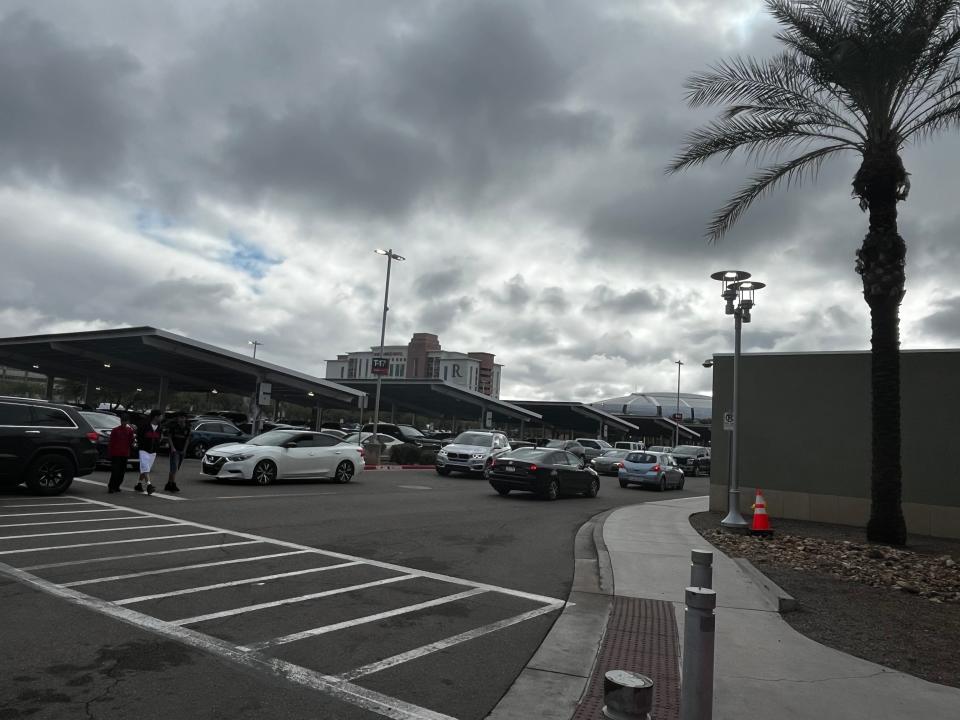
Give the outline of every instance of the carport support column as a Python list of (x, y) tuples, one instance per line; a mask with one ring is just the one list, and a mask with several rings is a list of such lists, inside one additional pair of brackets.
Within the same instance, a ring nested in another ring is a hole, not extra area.
[(169, 392), (169, 382), (167, 376), (161, 376), (160, 379), (158, 397), (157, 409), (162, 413), (166, 410)]
[(318, 402), (316, 409), (316, 425), (315, 430), (319, 432), (322, 428), (322, 408)]
[(48, 374), (46, 384), (46, 397), (45, 395), (47, 401), (53, 401), (54, 389), (54, 376)]

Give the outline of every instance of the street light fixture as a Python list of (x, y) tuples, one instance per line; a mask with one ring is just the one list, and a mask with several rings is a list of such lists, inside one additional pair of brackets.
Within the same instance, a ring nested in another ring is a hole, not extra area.
[(729, 270), (712, 273), (711, 278), (721, 282), (723, 287), (721, 295), (725, 302), (725, 314), (734, 316), (735, 328), (732, 411), (733, 417), (730, 448), (730, 462), (727, 515), (721, 522), (722, 526), (733, 529), (745, 529), (749, 525), (740, 512), (739, 496), (740, 492), (738, 468), (739, 384), (739, 370), (741, 347), (742, 324), (751, 322), (751, 310), (755, 305), (754, 292), (765, 287), (765, 283), (749, 280), (752, 276), (749, 272), (738, 270)]
[[(390, 249), (385, 250), (379, 248), (375, 250), (376, 254), (386, 256), (387, 260), (387, 266), (384, 301), (382, 317), (380, 344), (378, 358), (382, 359), (384, 355), (385, 331), (387, 318), (390, 281), (392, 261), (403, 261), (407, 259), (395, 253)], [(381, 394), (382, 374), (378, 373), (376, 380), (373, 437), (377, 439), (378, 435), (379, 414)]]

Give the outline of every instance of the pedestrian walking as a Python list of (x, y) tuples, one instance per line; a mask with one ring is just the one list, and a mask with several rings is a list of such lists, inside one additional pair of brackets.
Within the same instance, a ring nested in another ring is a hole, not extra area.
[(169, 462), (170, 461), (168, 481), (163, 489), (168, 492), (177, 493), (180, 489), (176, 483), (176, 475), (186, 455), (191, 431), (183, 412), (177, 414), (173, 423), (168, 427), (168, 435), (170, 446)]
[(111, 462), (111, 474), (108, 486), (108, 493), (120, 492), (131, 453), (135, 445), (136, 431), (131, 425), (129, 416), (125, 412), (121, 417), (121, 423), (111, 430), (108, 448), (108, 452)]
[(146, 482), (146, 491), (149, 496), (154, 493), (155, 489), (150, 480), (150, 472), (156, 459), (156, 455), (160, 445), (162, 434), (160, 423), (160, 410), (151, 410), (146, 421), (139, 426), (137, 433), (137, 438), (139, 451), (140, 471), (138, 482), (134, 490), (142, 493), (144, 488), (142, 483)]

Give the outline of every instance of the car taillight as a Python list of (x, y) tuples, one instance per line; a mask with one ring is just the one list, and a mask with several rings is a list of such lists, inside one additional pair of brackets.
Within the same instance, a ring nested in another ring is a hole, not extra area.
[(662, 467), (658, 464), (654, 464), (656, 465), (652, 466), (651, 471), (656, 472), (660, 472), (661, 468)]
[(359, 451), (361, 459), (362, 458), (365, 458), (365, 451), (361, 446)]
[(533, 472), (537, 470), (538, 468), (538, 466), (534, 464), (531, 464), (528, 469), (531, 472)]
[(625, 465), (621, 462), (617, 462), (616, 464), (615, 462), (615, 467), (619, 468), (623, 468), (624, 466)]
[(97, 441), (99, 436), (97, 432), (96, 431), (86, 432), (86, 437), (93, 442)]

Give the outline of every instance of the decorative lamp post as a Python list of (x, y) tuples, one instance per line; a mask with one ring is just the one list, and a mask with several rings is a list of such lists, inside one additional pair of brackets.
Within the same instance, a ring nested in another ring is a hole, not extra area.
[(740, 514), (739, 494), (740, 496), (738, 465), (739, 388), (739, 370), (741, 347), (742, 324), (751, 322), (751, 311), (755, 305), (754, 292), (765, 287), (765, 283), (748, 280), (751, 276), (750, 272), (735, 270), (714, 272), (710, 278), (721, 282), (723, 289), (721, 295), (725, 302), (725, 314), (734, 316), (735, 330), (733, 376), (732, 419), (732, 434), (730, 448), (730, 464), (728, 494), (728, 509), (726, 517), (720, 522), (722, 526), (734, 529), (745, 529), (749, 524)]

